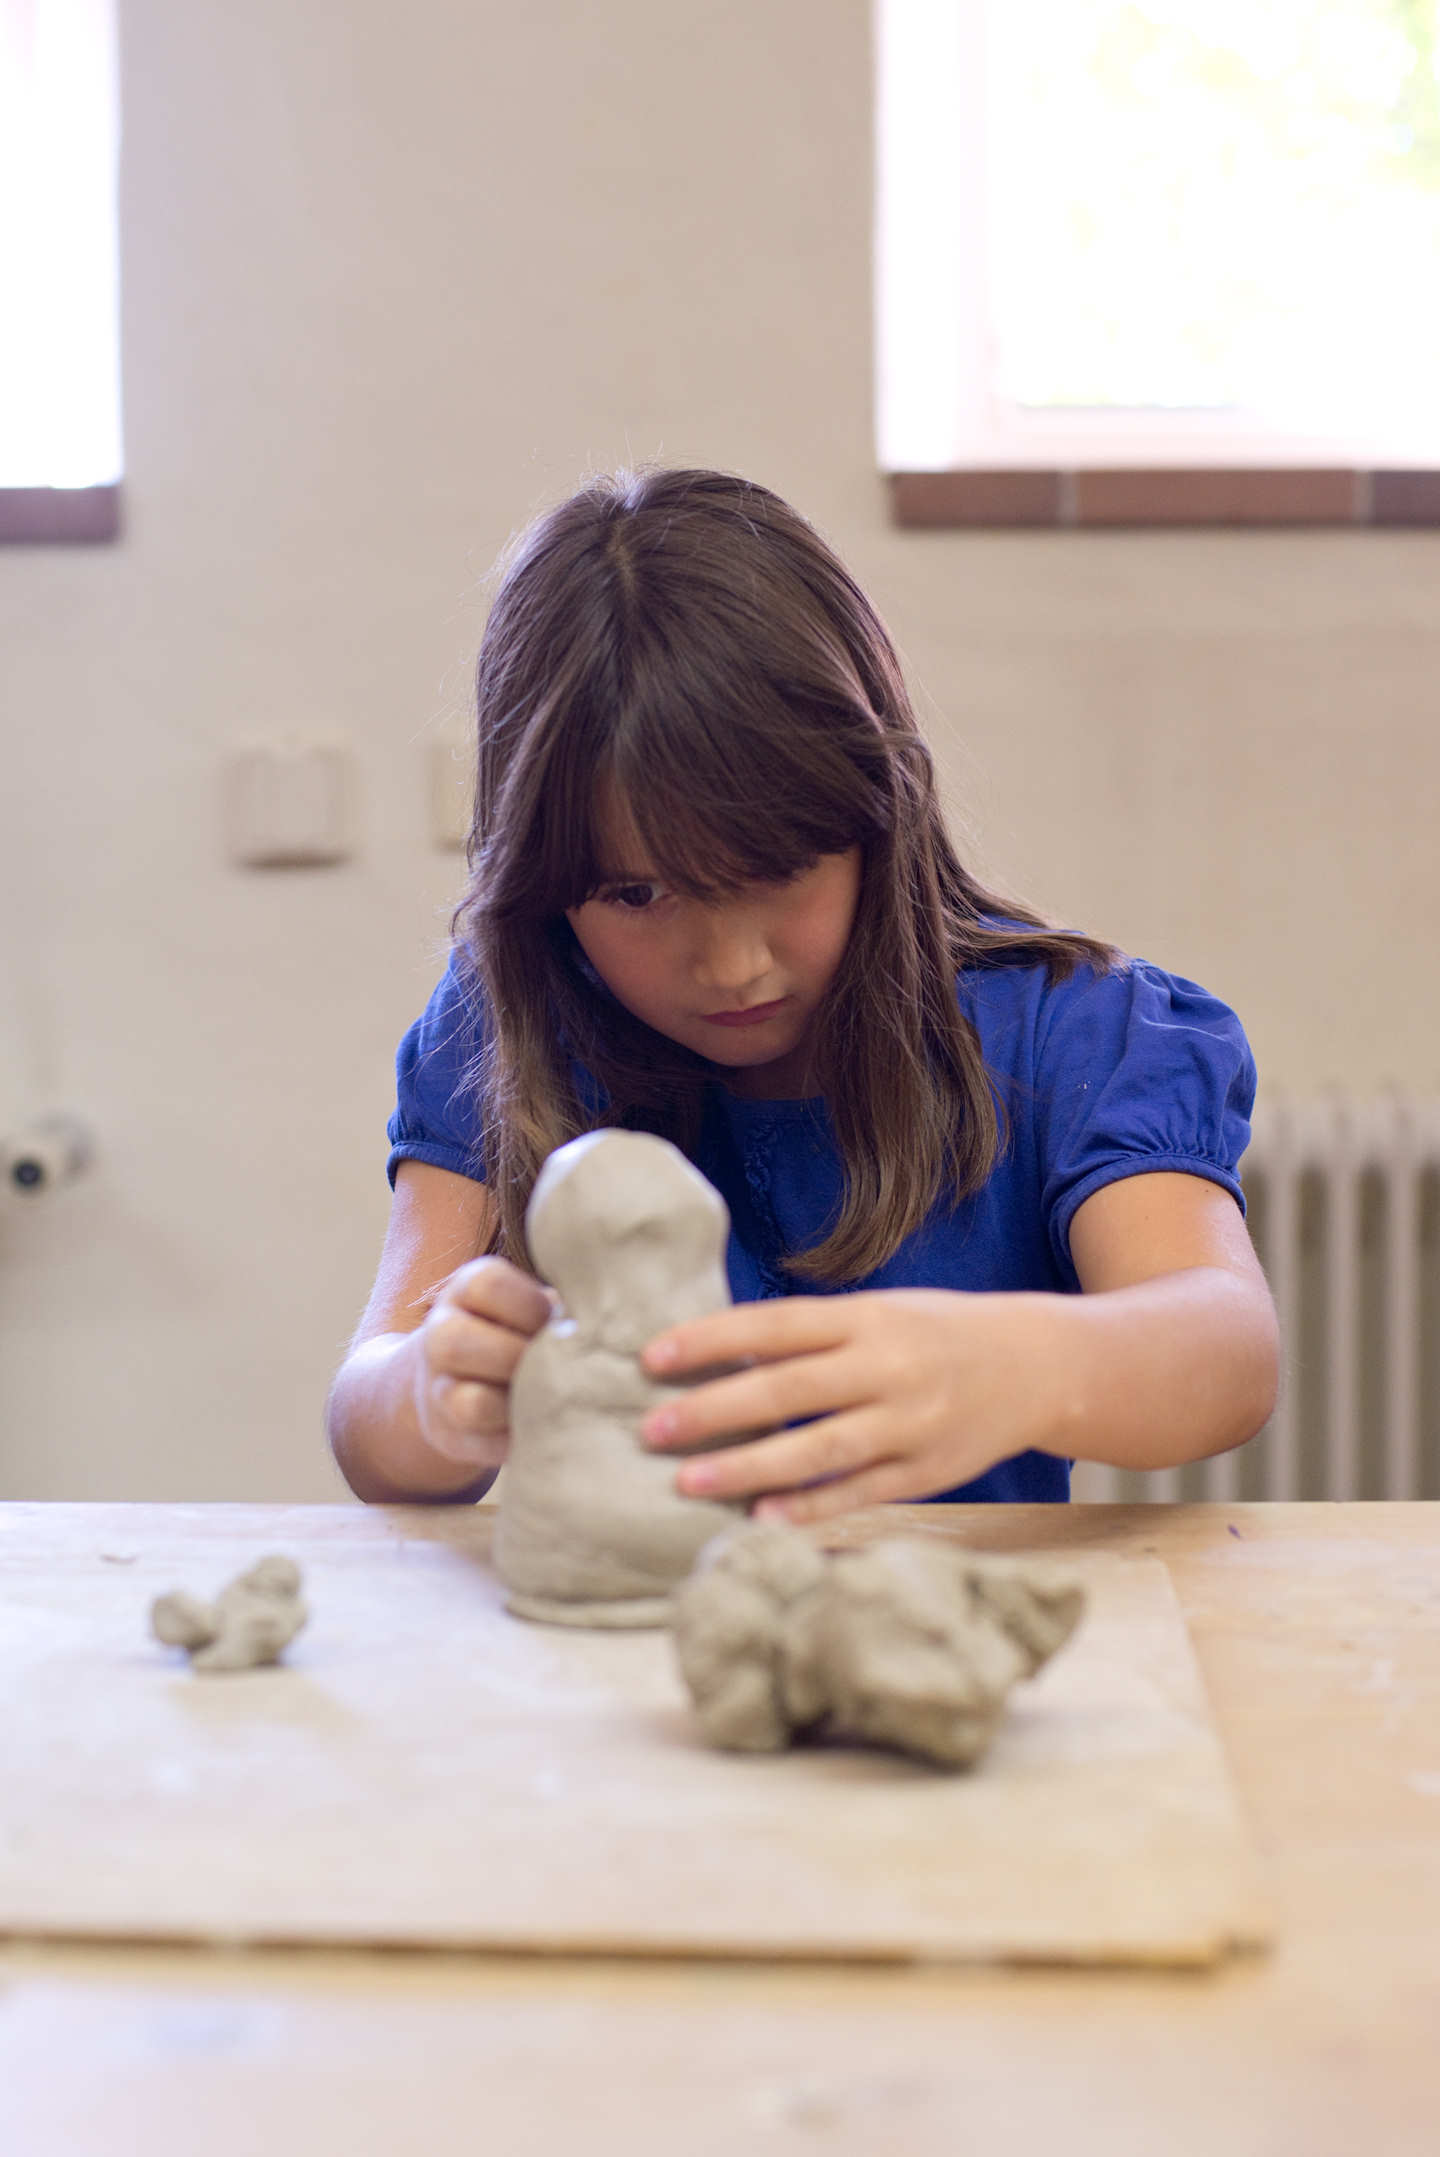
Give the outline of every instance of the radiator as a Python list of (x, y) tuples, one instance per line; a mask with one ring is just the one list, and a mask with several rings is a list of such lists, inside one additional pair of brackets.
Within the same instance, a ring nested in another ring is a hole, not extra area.
[(1270, 1092), (1256, 1107), (1251, 1145), (1241, 1165), (1254, 1241), (1278, 1305), (1284, 1371), (1277, 1410), (1262, 1432), (1241, 1450), (1180, 1469), (1137, 1474), (1083, 1465), (1076, 1469), (1075, 1495), (1088, 1500), (1440, 1497), (1440, 1098), (1391, 1091), (1366, 1101), (1337, 1093), (1306, 1101)]

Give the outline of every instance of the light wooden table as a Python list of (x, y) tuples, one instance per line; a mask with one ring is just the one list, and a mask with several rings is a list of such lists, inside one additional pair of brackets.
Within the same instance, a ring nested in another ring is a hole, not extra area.
[[(980, 1508), (954, 1516), (976, 1546), (1144, 1553), (1170, 1565), (1236, 1778), (1268, 1865), (1281, 1931), (1275, 1950), (1201, 1973), (783, 1968), (391, 1953), (253, 1952), (0, 1943), (0, 2148), (7, 2157), (219, 2157), (481, 2151), (619, 2157), (735, 2157), (735, 2152), (1061, 2151), (1068, 2157), (1422, 2157), (1440, 2151), (1440, 1504)], [(125, 1542), (234, 1514), (265, 1544), (305, 1554), (307, 1535), (345, 1535), (342, 1509), (58, 1508)]]

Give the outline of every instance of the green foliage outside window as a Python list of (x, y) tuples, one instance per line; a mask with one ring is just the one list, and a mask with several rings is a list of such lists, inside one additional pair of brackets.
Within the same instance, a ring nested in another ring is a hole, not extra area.
[(1440, 7), (1435, 0), (1037, 0), (1030, 7), (991, 10), (990, 250), (998, 377), (1007, 395), (1030, 406), (1244, 409), (1319, 428), (1363, 424), (1369, 410), (1427, 409), (1440, 376)]

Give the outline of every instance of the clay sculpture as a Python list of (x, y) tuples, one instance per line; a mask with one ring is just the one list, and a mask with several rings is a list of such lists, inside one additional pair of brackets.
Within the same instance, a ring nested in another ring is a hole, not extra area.
[(720, 1749), (781, 1750), (797, 1736), (849, 1739), (893, 1747), (945, 1766), (972, 1766), (989, 1744), (1013, 1685), (1034, 1673), (1068, 1639), (1083, 1613), (1083, 1589), (1038, 1567), (979, 1557), (955, 1545), (904, 1537), (884, 1539), (852, 1552), (826, 1554), (795, 1529), (776, 1523), (754, 1523), (709, 1544), (674, 1599), (673, 1627), (678, 1658), (706, 1738)]
[(206, 1673), (241, 1669), (274, 1662), (307, 1621), (308, 1611), (300, 1597), (301, 1573), (294, 1561), (279, 1554), (263, 1558), (228, 1584), (211, 1605), (181, 1590), (157, 1598), (150, 1611), (152, 1632), (162, 1643), (187, 1649), (193, 1669)]
[(541, 1170), (526, 1214), (527, 1236), (535, 1268), (558, 1292), (562, 1304), (521, 1356), (511, 1387), (511, 1444), (502, 1480), (494, 1556), (512, 1613), (544, 1622), (605, 1627), (660, 1626), (668, 1621), (671, 1590), (685, 1577), (702, 1545), (738, 1517), (735, 1506), (683, 1497), (675, 1489), (676, 1459), (646, 1452), (637, 1434), (646, 1411), (684, 1388), (651, 1380), (637, 1360), (642, 1350), (663, 1327), (721, 1309), (731, 1301), (723, 1263), (729, 1216), (722, 1198), (674, 1145), (651, 1135), (609, 1129), (584, 1135), (554, 1151)]

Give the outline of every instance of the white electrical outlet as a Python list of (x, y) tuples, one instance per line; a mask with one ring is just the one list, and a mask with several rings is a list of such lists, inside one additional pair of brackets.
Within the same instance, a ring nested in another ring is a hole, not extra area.
[(224, 765), (224, 799), (227, 842), (231, 856), (240, 865), (255, 867), (325, 866), (345, 860), (352, 851), (351, 823), (354, 786), (351, 752), (336, 743), (292, 743), (250, 746), (231, 752)]

